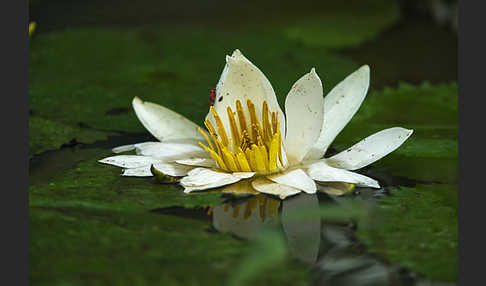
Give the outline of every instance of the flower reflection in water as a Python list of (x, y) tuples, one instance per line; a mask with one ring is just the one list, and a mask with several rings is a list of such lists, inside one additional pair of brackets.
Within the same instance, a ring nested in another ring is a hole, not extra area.
[(326, 222), (321, 218), (319, 200), (318, 196), (305, 194), (301, 194), (283, 201), (261, 194), (233, 202), (229, 201), (222, 205), (214, 207), (211, 211), (213, 228), (220, 232), (228, 232), (242, 239), (251, 239), (266, 227), (281, 227), (286, 238), (290, 255), (299, 261), (306, 264), (316, 272), (316, 285), (356, 285), (360, 286), (369, 285), (414, 285), (413, 281), (406, 277), (407, 273), (400, 273), (398, 267), (389, 265), (366, 253), (361, 244), (354, 239), (354, 231), (349, 225), (343, 224)]

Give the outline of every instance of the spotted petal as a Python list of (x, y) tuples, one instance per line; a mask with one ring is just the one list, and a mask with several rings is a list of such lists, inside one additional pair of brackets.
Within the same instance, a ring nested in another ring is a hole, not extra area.
[(197, 130), (198, 125), (181, 115), (169, 109), (157, 104), (143, 101), (139, 98), (135, 97), (132, 102), (133, 107), (138, 118), (146, 129), (156, 138), (161, 141), (175, 139), (203, 139)]
[(134, 144), (137, 154), (145, 156), (150, 156), (163, 159), (166, 161), (179, 159), (198, 158), (206, 158), (210, 155), (201, 148), (201, 147), (194, 143), (176, 143), (154, 142), (145, 142), (147, 143)]
[[(236, 113), (236, 99), (240, 101), (245, 108), (248, 99), (254, 103), (257, 117), (261, 120), (263, 102), (266, 101), (270, 111), (277, 111), (281, 124), (281, 134), (285, 134), (285, 117), (278, 104), (275, 93), (269, 81), (263, 73), (238, 50), (235, 50), (232, 55), (226, 57), (226, 64), (216, 88), (216, 99), (214, 104), (214, 108), (222, 120), (225, 130), (229, 135), (230, 129), (230, 125), (227, 110), (228, 105)], [(250, 115), (247, 109), (243, 108), (249, 126)], [(212, 116), (208, 113), (208, 119), (214, 122)], [(233, 140), (229, 138), (230, 143)]]
[(328, 93), (324, 99), (324, 113), (322, 129), (319, 138), (305, 157), (305, 160), (313, 160), (322, 158), (328, 148), (335, 138), (347, 124), (358, 110), (364, 99), (368, 91), (370, 76), (370, 71), (369, 66), (365, 65), (351, 74), (338, 84)]
[(153, 176), (152, 172), (150, 170), (150, 166), (152, 165), (147, 165), (141, 167), (125, 169), (122, 174), (122, 176), (139, 177), (149, 177)]
[(367, 137), (346, 150), (339, 153), (327, 159), (326, 160), (329, 165), (340, 168), (350, 170), (355, 170), (366, 166), (380, 159), (395, 150), (405, 142), (414, 131), (399, 127), (392, 127), (394, 128), (385, 129)]
[(98, 162), (124, 168), (136, 168), (140, 167), (149, 166), (155, 163), (160, 162), (160, 159), (155, 158), (147, 156), (131, 155), (116, 155), (99, 160)]
[(302, 77), (293, 85), (286, 98), (285, 105), (287, 120), (287, 132), (286, 137), (287, 157), (291, 166), (300, 162), (315, 143), (320, 135), (323, 123), (324, 102), (322, 84), (320, 79), (313, 68), (311, 71)]

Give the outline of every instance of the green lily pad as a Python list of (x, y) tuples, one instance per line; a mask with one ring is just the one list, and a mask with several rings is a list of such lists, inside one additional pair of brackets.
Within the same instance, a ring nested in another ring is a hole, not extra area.
[(105, 140), (111, 133), (92, 130), (77, 127), (34, 116), (29, 116), (29, 157), (46, 151), (59, 149), (62, 145), (74, 140), (79, 143), (92, 143), (98, 140)]
[(296, 40), (312, 47), (341, 48), (358, 45), (377, 36), (381, 32), (396, 22), (400, 16), (399, 8), (397, 2), (378, 0), (376, 1), (366, 1), (356, 2), (350, 5), (347, 2), (342, 4), (336, 2), (330, 7), (312, 16), (308, 15), (293, 25), (284, 29), (284, 35), (290, 39)]
[(366, 224), (362, 224), (357, 233), (359, 238), (366, 243), (370, 251), (393, 262), (406, 267), (422, 275), (437, 281), (457, 281), (457, 249), (458, 243), (457, 194), (457, 185), (420, 185), (414, 188), (402, 188), (392, 191), (390, 196), (383, 197), (372, 221)]

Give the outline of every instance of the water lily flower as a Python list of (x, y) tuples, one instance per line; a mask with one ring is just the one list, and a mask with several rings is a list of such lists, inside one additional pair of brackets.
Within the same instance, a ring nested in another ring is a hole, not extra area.
[(412, 134), (413, 130), (397, 127), (386, 129), (365, 138), (348, 149), (328, 158), (323, 157), (329, 146), (357, 111), (366, 96), (369, 85), (369, 68), (366, 64), (345, 78), (324, 97), (321, 81), (314, 68), (298, 80), (291, 88), (285, 100), (285, 115), (279, 105), (274, 90), (265, 75), (238, 50), (226, 58), (226, 64), (215, 90), (215, 99), (204, 121), (205, 130), (181, 115), (162, 106), (134, 98), (132, 104), (138, 118), (147, 130), (161, 142), (148, 142), (117, 147), (113, 151), (117, 153), (135, 149), (138, 155), (116, 155), (99, 161), (124, 168), (123, 176), (149, 176), (160, 174), (181, 178), (180, 183), (186, 193), (222, 187), (237, 192), (264, 193), (278, 196), (282, 199), (302, 192), (314, 194), (320, 184), (340, 182), (375, 188), (381, 187), (376, 180), (353, 171), (373, 163), (396, 149)]

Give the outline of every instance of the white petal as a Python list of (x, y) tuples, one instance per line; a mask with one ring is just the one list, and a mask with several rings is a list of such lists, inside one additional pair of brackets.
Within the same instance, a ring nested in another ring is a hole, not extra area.
[(294, 165), (300, 162), (319, 138), (323, 123), (324, 102), (322, 84), (320, 79), (313, 68), (310, 72), (299, 79), (293, 86), (286, 97), (285, 106), (287, 121), (286, 147), (287, 155), (290, 165)]
[(180, 184), (185, 188), (184, 192), (188, 193), (189, 192), (199, 190), (203, 190), (215, 188), (226, 185), (238, 182), (245, 177), (251, 176), (255, 175), (253, 174), (245, 176), (235, 176), (229, 173), (221, 172), (205, 168), (195, 168), (187, 174), (187, 176), (181, 179)]
[[(321, 230), (321, 220), (318, 213), (319, 209), (319, 202), (317, 196), (313, 195), (302, 194), (283, 201), (281, 219), (283, 228), (287, 238), (289, 249), (293, 256), (306, 263), (313, 264), (316, 262), (319, 250)], [(315, 212), (315, 216), (306, 216), (300, 219), (295, 218), (296, 214), (303, 211), (311, 213)]]
[(209, 158), (187, 158), (189, 159), (184, 159), (176, 160), (175, 162), (180, 164), (192, 166), (206, 167), (209, 168), (216, 168), (218, 167), (216, 163), (213, 159)]
[(405, 142), (414, 131), (399, 127), (394, 127), (380, 131), (362, 140), (348, 149), (337, 154), (327, 159), (328, 164), (335, 167), (350, 170), (355, 170), (366, 166), (380, 159), (395, 150)]
[(149, 166), (155, 163), (160, 162), (160, 159), (155, 158), (146, 156), (132, 155), (116, 155), (118, 156), (114, 156), (108, 157), (98, 161), (98, 162), (112, 165), (124, 168), (136, 168), (140, 167)]
[(113, 148), (112, 151), (114, 153), (120, 153), (130, 151), (135, 149), (135, 148), (134, 144), (130, 144), (128, 145), (124, 145)]
[(251, 177), (255, 175), (255, 172), (234, 172), (231, 174), (235, 177), (242, 179), (246, 179)]
[(325, 153), (328, 148), (335, 138), (347, 124), (358, 110), (365, 97), (369, 87), (370, 71), (369, 66), (364, 65), (347, 77), (332, 89), (324, 98), (324, 117), (322, 129), (319, 138), (305, 157), (305, 160), (320, 159)]
[(197, 157), (202, 158), (206, 158), (210, 155), (206, 151), (199, 146), (195, 144), (187, 143), (174, 143), (156, 142), (150, 144), (146, 143), (140, 144), (135, 145), (137, 153), (138, 154), (146, 156), (151, 156), (164, 159), (165, 161), (172, 160), (192, 158)]
[(326, 164), (325, 160), (321, 160), (306, 166), (306, 170), (308, 175), (313, 179), (320, 182), (341, 182), (352, 183), (361, 186), (365, 186), (377, 188), (381, 188), (380, 187), (377, 181), (373, 179), (360, 174), (356, 173), (346, 170), (332, 167)]
[(183, 165), (175, 163), (164, 162), (160, 162), (158, 163), (154, 163), (153, 166), (155, 169), (163, 173), (163, 174), (175, 177), (178, 177), (187, 175), (190, 171), (194, 169), (194, 167), (192, 166)]
[(122, 174), (122, 176), (126, 176), (143, 177), (149, 177), (153, 176), (153, 175), (150, 170), (151, 165), (147, 165), (142, 167), (125, 169)]
[[(216, 87), (216, 98), (214, 108), (221, 118), (228, 136), (231, 142), (230, 127), (227, 112), (227, 107), (230, 106), (234, 113), (236, 110), (236, 100), (239, 99), (243, 105), (248, 125), (250, 117), (246, 105), (249, 98), (255, 105), (256, 113), (259, 119), (261, 118), (263, 102), (267, 101), (270, 112), (274, 111), (278, 111), (278, 115), (281, 123), (281, 134), (285, 135), (285, 117), (279, 106), (273, 89), (270, 83), (263, 73), (252, 63), (245, 57), (241, 53), (239, 50), (235, 50), (232, 56), (226, 56), (226, 62), (227, 62), (220, 79)], [(209, 112), (207, 118), (213, 121), (212, 117)]]
[(261, 177), (259, 177), (252, 181), (252, 185), (254, 189), (260, 192), (278, 196), (282, 199), (284, 199), (289, 196), (291, 196), (297, 194), (301, 192), (299, 189), (289, 186), (273, 182), (271, 180)]
[(314, 180), (309, 177), (302, 169), (295, 169), (286, 172), (267, 176), (267, 178), (277, 183), (293, 187), (303, 191), (307, 193), (315, 193), (317, 188)]
[(172, 139), (184, 139), (188, 138), (197, 139), (204, 139), (197, 130), (198, 126), (190, 120), (179, 114), (158, 104), (143, 101), (139, 98), (135, 97), (132, 102), (133, 107), (138, 118), (147, 130), (160, 141)]

